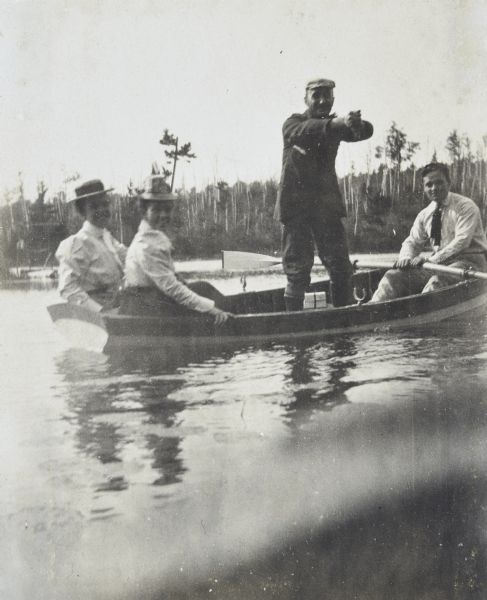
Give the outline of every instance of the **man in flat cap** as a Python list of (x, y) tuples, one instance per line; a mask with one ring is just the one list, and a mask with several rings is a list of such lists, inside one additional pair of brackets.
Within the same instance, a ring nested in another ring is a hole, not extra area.
[(282, 171), (275, 214), (283, 225), (282, 247), (283, 251), (283, 267), (287, 277), (285, 296), (286, 310), (302, 310), (305, 291), (310, 283), (310, 275), (314, 260), (314, 246), (316, 246), (319, 257), (330, 275), (333, 306), (345, 306), (350, 300), (350, 277), (352, 273), (345, 230), (341, 220), (346, 214), (344, 204), (340, 194), (335, 167), (335, 161), (340, 142), (357, 142), (370, 138), (374, 132), (371, 123), (362, 120), (360, 111), (352, 111), (342, 118), (330, 113), (334, 102), (334, 82), (327, 79), (314, 79), (306, 85), (305, 100), (308, 109), (303, 113), (293, 114), (285, 121), (282, 129), (284, 142)]
[(110, 217), (109, 198), (108, 194), (113, 188), (106, 189), (100, 180), (96, 179), (85, 182), (76, 188), (75, 195), (71, 200), (74, 204), (77, 211), (85, 220), (79, 231), (61, 242), (56, 252), (56, 257), (59, 262), (59, 281), (58, 288), (61, 295), (67, 301), (97, 312), (111, 305), (114, 298), (122, 283), (124, 265), (127, 249), (124, 245), (117, 241), (106, 228)]

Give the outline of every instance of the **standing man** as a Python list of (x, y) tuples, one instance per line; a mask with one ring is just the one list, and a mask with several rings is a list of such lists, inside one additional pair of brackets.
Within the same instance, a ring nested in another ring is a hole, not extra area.
[(487, 270), (487, 241), (478, 207), (472, 200), (459, 194), (450, 192), (450, 177), (447, 165), (440, 163), (430, 163), (423, 168), (422, 175), (425, 198), (431, 202), (418, 213), (409, 235), (403, 243), (394, 269), (387, 271), (372, 298), (370, 302), (381, 302), (415, 293), (432, 291), (445, 286), (452, 282), (452, 278), (444, 275), (432, 275), (427, 271), (415, 267), (420, 267), (426, 260), (419, 254), (428, 248), (434, 252), (427, 260), (432, 263), (447, 265), (464, 269)]
[(116, 240), (106, 228), (110, 217), (109, 199), (108, 194), (113, 188), (105, 189), (102, 182), (98, 179), (85, 182), (75, 189), (75, 197), (71, 200), (75, 205), (77, 212), (85, 219), (80, 231), (61, 242), (56, 252), (56, 257), (59, 262), (59, 281), (58, 288), (61, 295), (67, 301), (97, 312), (110, 306), (122, 282), (124, 264), (127, 250), (125, 246)]
[(350, 301), (350, 277), (352, 273), (345, 230), (341, 220), (346, 214), (345, 207), (340, 194), (335, 167), (335, 161), (340, 142), (357, 142), (370, 138), (374, 132), (371, 123), (362, 120), (360, 111), (350, 112), (343, 119), (331, 113), (334, 100), (334, 82), (326, 79), (315, 79), (306, 85), (305, 102), (308, 108), (304, 113), (291, 115), (283, 124), (283, 138), (284, 142), (282, 171), (275, 215), (284, 224), (282, 241), (283, 265), (287, 278), (285, 297), (286, 310), (302, 310), (304, 295), (310, 281), (310, 275), (314, 260), (314, 244), (322, 262), (330, 275), (333, 306), (344, 306)]

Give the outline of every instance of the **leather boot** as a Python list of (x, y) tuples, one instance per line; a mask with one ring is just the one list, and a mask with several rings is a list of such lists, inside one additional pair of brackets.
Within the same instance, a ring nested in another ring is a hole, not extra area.
[(352, 294), (351, 285), (349, 281), (341, 282), (337, 284), (336, 282), (332, 282), (330, 287), (331, 291), (331, 296), (332, 302), (334, 307), (339, 307), (346, 306), (353, 303), (352, 298), (353, 298)]
[(290, 312), (291, 311), (299, 311), (303, 310), (303, 305), (304, 299), (302, 298), (297, 298), (285, 296), (284, 297), (286, 311)]

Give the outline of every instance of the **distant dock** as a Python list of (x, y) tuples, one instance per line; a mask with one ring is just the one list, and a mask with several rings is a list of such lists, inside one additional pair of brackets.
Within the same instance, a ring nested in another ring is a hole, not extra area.
[(10, 267), (8, 270), (8, 279), (12, 280), (25, 281), (33, 280), (38, 281), (57, 280), (58, 276), (58, 271), (57, 267), (36, 267), (20, 266), (18, 267)]

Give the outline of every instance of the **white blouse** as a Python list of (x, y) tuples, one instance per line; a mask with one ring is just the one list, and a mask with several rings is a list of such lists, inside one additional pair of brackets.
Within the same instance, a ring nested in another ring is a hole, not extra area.
[(143, 218), (137, 232), (128, 250), (125, 267), (125, 287), (157, 287), (167, 296), (179, 304), (193, 310), (200, 312), (209, 312), (215, 305), (214, 301), (198, 295), (177, 279), (172, 258), (172, 245), (168, 237), (161, 231), (152, 228)]

